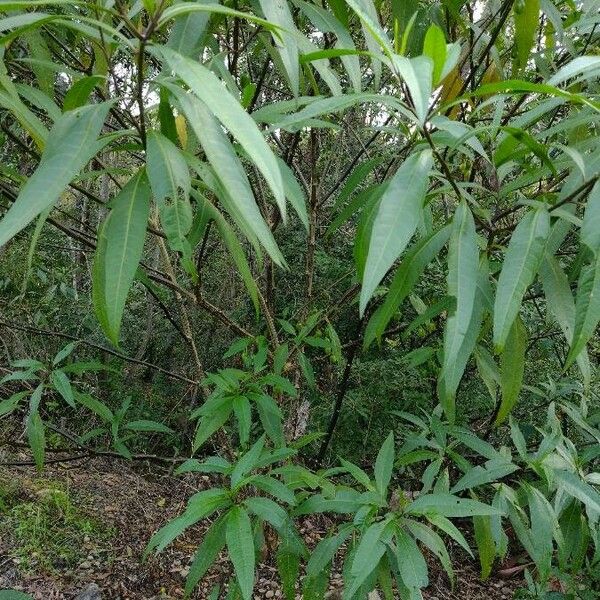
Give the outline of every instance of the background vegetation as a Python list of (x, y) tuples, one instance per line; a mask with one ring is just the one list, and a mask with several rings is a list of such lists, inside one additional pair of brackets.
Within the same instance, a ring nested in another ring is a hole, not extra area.
[[(2, 1), (0, 96), (1, 163), (0, 282), (2, 348), (0, 413), (5, 466), (37, 466), (98, 456), (211, 475), (207, 485), (189, 497), (186, 510), (152, 536), (147, 550), (159, 552), (196, 522), (210, 524), (193, 559), (185, 594), (191, 594), (222, 551), (231, 559), (226, 578), (209, 597), (252, 598), (258, 552), (263, 549), (278, 568), (285, 597), (323, 598), (331, 569), (342, 560), (343, 598), (363, 598), (374, 589), (387, 598), (419, 598), (428, 585), (428, 559), (436, 556), (453, 582), (452, 562), (459, 546), (478, 555), (483, 580), (510, 554), (528, 556), (514, 569), (529, 597), (597, 598), (600, 537), (598, 362), (600, 306), (599, 4), (593, 0), (377, 1), (85, 1)], [(42, 501), (40, 519), (61, 506), (65, 532), (111, 537), (104, 527), (70, 511), (69, 497), (57, 488)], [(310, 554), (298, 524), (311, 514), (327, 515), (327, 530)], [(0, 501), (3, 516), (26, 528), (28, 505)]]

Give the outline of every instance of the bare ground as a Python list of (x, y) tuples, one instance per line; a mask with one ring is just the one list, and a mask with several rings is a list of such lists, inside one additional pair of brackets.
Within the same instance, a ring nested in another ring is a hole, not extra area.
[[(166, 473), (149, 472), (140, 465), (132, 465), (119, 461), (94, 458), (71, 463), (49, 465), (41, 476), (31, 467), (0, 468), (0, 479), (17, 485), (24, 495), (35, 495), (36, 480), (60, 482), (70, 493), (77, 508), (114, 531), (108, 541), (98, 542), (93, 535), (84, 539), (79, 552), (81, 558), (74, 567), (23, 570), (14, 557), (15, 542), (8, 528), (0, 528), (0, 588), (13, 588), (28, 592), (37, 600), (73, 599), (84, 588), (93, 582), (100, 587), (103, 599), (137, 600), (182, 599), (185, 578), (194, 549), (202, 538), (204, 528), (196, 527), (158, 556), (143, 561), (142, 554), (151, 534), (179, 513), (190, 495), (207, 485), (207, 479), (193, 475), (182, 478), (175, 478)], [(469, 557), (452, 548), (457, 581), (452, 591), (447, 577), (435, 562), (431, 560), (430, 585), (423, 594), (427, 600), (502, 600), (513, 597), (514, 590), (523, 584), (522, 579), (493, 576), (486, 582), (479, 581), (478, 566)], [(261, 563), (254, 599), (282, 597), (276, 570), (273, 566)], [(208, 596), (209, 585), (226, 581), (231, 568), (225, 557), (209, 575), (208, 582), (197, 590), (193, 598), (202, 600)], [(324, 533), (325, 524), (315, 519), (306, 521), (301, 531), (311, 548)], [(339, 597), (340, 578), (334, 574), (330, 594), (331, 599)]]

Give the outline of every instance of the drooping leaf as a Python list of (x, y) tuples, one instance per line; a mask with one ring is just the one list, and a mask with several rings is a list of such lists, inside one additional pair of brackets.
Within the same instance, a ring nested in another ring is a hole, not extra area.
[(526, 66), (530, 53), (535, 41), (535, 33), (540, 24), (539, 22), (540, 0), (523, 0), (514, 4), (513, 8), (515, 28), (515, 39), (517, 58), (519, 67), (523, 68)]
[(447, 319), (444, 337), (444, 355), (442, 369), (439, 378), (440, 384), (438, 388), (441, 403), (450, 422), (454, 421), (454, 395), (464, 368), (463, 361), (459, 359), (462, 349), (469, 345), (472, 336), (468, 336), (471, 325), (474, 321), (474, 312), (479, 274), (479, 254), (473, 217), (466, 203), (462, 202), (457, 209), (453, 221), (452, 230), (449, 246), (447, 286), (449, 295), (457, 299), (454, 313)]
[(404, 162), (395, 174), (381, 200), (373, 223), (360, 298), (360, 313), (363, 313), (367, 303), (379, 283), (394, 262), (407, 246), (415, 231), (419, 222), (432, 164), (432, 155), (429, 150), (412, 155)]
[(427, 586), (429, 582), (427, 564), (423, 555), (415, 541), (409, 534), (399, 527), (397, 527), (395, 533), (395, 537), (398, 567), (402, 581), (409, 590), (419, 589)]
[(93, 281), (94, 290), (92, 296), (97, 317), (106, 334), (116, 347), (119, 343), (119, 334), (126, 301), (142, 256), (150, 207), (150, 189), (144, 171), (140, 172), (130, 180), (111, 203), (112, 208), (99, 234), (99, 242), (94, 260)]
[(390, 433), (384, 442), (377, 456), (374, 469), (375, 479), (378, 491), (384, 497), (391, 479), (395, 456), (394, 441), (394, 437), (393, 433)]
[[(540, 277), (546, 298), (547, 306), (549, 311), (557, 321), (566, 339), (570, 343), (573, 338), (573, 330), (575, 322), (575, 304), (567, 276), (562, 269), (557, 259), (546, 254), (540, 268)], [(578, 355), (576, 360), (584, 379), (584, 384), (588, 385), (591, 378), (591, 367), (587, 352), (584, 347)]]
[(254, 539), (250, 519), (246, 511), (242, 508), (238, 506), (234, 506), (228, 513), (226, 527), (226, 540), (228, 552), (234, 567), (237, 580), (239, 586), (244, 600), (251, 600), (254, 586), (255, 568), (255, 560)]
[(298, 43), (295, 35), (296, 29), (292, 15), (287, 2), (280, 0), (259, 0), (263, 12), (266, 20), (282, 28), (273, 34), (273, 40), (279, 52), (293, 95), (298, 97), (299, 89), (299, 76)]
[(110, 103), (89, 105), (72, 111), (61, 116), (49, 133), (42, 158), (35, 172), (26, 182), (15, 201), (0, 222), (0, 247), (22, 230), (36, 217), (49, 207), (54, 205), (61, 194), (71, 181), (100, 149), (102, 145), (97, 139), (111, 105)]
[(406, 299), (425, 268), (438, 254), (449, 238), (451, 231), (451, 227), (447, 226), (416, 243), (407, 253), (401, 262), (390, 285), (384, 302), (374, 313), (367, 325), (364, 338), (364, 347), (368, 347), (375, 339), (383, 334), (388, 324), (402, 302)]
[(517, 316), (509, 332), (504, 350), (501, 356), (500, 373), (501, 402), (496, 416), (495, 423), (497, 425), (503, 422), (515, 405), (521, 389), (525, 367), (525, 356), (527, 344), (527, 331), (521, 319)]
[(495, 557), (496, 551), (491, 528), (491, 517), (487, 515), (482, 516), (474, 516), (473, 520), (475, 539), (477, 547), (481, 570), (480, 577), (484, 581), (489, 577)]
[(224, 88), (216, 75), (198, 63), (184, 57), (172, 50), (161, 46), (155, 50), (163, 56), (173, 70), (205, 104), (209, 105), (213, 113), (238, 141), (262, 173), (273, 193), (280, 210), (285, 214), (285, 195), (283, 183), (276, 159), (253, 120), (237, 101)]
[(583, 350), (588, 341), (592, 337), (600, 319), (600, 254), (597, 254), (593, 263), (584, 267), (581, 272), (578, 283), (575, 307), (575, 320), (573, 336), (565, 367), (570, 366)]
[(218, 519), (213, 523), (205, 534), (201, 543), (197, 550), (193, 561), (190, 568), (185, 587), (185, 597), (188, 598), (211, 566), (225, 544), (226, 516)]
[(226, 191), (234, 209), (231, 213), (234, 219), (242, 219), (244, 224), (253, 232), (276, 263), (283, 264), (283, 259), (271, 232), (262, 216), (254, 198), (249, 181), (238, 157), (222, 129), (205, 104), (200, 100), (182, 92), (177, 92), (175, 86), (172, 89), (179, 102), (215, 171), (217, 177)]
[(503, 349), (511, 327), (519, 311), (524, 294), (533, 281), (543, 257), (545, 241), (549, 233), (549, 213), (544, 209), (539, 209), (534, 211), (530, 211), (521, 219), (514, 232), (508, 245), (498, 283), (494, 307), (493, 332), (495, 348), (499, 351)]
[(600, 181), (595, 184), (590, 193), (587, 200), (583, 221), (581, 228), (581, 243), (591, 250), (596, 256), (600, 251)]
[(54, 387), (62, 397), (71, 407), (75, 408), (75, 402), (70, 380), (63, 371), (58, 369), (51, 372), (51, 380)]

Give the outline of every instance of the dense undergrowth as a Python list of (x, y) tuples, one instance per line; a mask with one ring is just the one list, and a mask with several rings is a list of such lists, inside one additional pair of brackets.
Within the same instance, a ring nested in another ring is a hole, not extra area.
[[(478, 560), (482, 581), (507, 568), (519, 581), (521, 598), (598, 598), (600, 559), (600, 413), (598, 375), (600, 300), (599, 12), (593, 0), (416, 0), (137, 2), (39, 0), (0, 3), (0, 136), (0, 330), (0, 461), (6, 468), (70, 465), (81, 470), (91, 457), (153, 466), (154, 471), (208, 476), (172, 520), (146, 535), (148, 557), (177, 543), (194, 527), (202, 527), (203, 538), (194, 540), (184, 596), (209, 582), (205, 597), (249, 600), (256, 595), (257, 565), (261, 559), (276, 567), (284, 598), (322, 599), (338, 577), (344, 600), (369, 597), (416, 599), (427, 593), (433, 558), (440, 564), (453, 591), (456, 556), (463, 552)], [(0, 484), (0, 531), (10, 531), (14, 559), (23, 572), (42, 572), (77, 563), (82, 540), (92, 538), (109, 547), (115, 531), (74, 501), (78, 491), (48, 482), (25, 491), (7, 480)], [(315, 548), (301, 532), (307, 519), (326, 525)], [(208, 575), (226, 557), (218, 582)]]

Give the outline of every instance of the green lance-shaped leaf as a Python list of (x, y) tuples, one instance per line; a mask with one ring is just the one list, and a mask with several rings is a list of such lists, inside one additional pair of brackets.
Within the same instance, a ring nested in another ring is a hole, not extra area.
[(205, 198), (194, 190), (192, 190), (192, 194), (196, 199), (200, 208), (207, 212), (208, 218), (214, 221), (224, 244), (229, 252), (247, 289), (249, 295), (252, 300), (257, 313), (259, 309), (258, 290), (257, 285), (245, 255), (243, 248), (234, 231), (220, 212)]
[[(555, 257), (546, 254), (540, 268), (540, 277), (546, 299), (547, 309), (556, 320), (568, 342), (572, 342), (575, 319), (575, 304), (567, 276)], [(576, 359), (579, 368), (583, 376), (586, 388), (591, 378), (591, 368), (589, 358), (586, 349), (582, 348)]]
[(449, 246), (447, 286), (449, 295), (457, 299), (454, 313), (447, 319), (444, 338), (444, 354), (442, 368), (440, 375), (439, 396), (446, 415), (451, 422), (454, 418), (454, 395), (465, 367), (460, 359), (473, 318), (479, 270), (479, 254), (474, 219), (464, 200), (458, 207), (454, 216)]
[(99, 243), (95, 254), (92, 283), (93, 287), (92, 297), (97, 317), (106, 335), (117, 346), (119, 342), (119, 333), (126, 300), (142, 256), (150, 205), (150, 188), (144, 171), (140, 171), (127, 184), (111, 202), (112, 208), (99, 234)]
[(589, 194), (584, 215), (583, 222), (581, 228), (581, 244), (585, 245), (590, 250), (597, 255), (600, 253), (600, 180), (594, 186)]
[(535, 41), (535, 33), (539, 25), (540, 0), (524, 0), (514, 4), (515, 41), (516, 47), (518, 65), (522, 68), (526, 66), (530, 53)]
[(185, 588), (185, 597), (188, 598), (192, 593), (194, 589), (206, 573), (216, 559), (219, 553), (225, 544), (226, 517), (221, 517), (214, 522), (205, 534), (201, 545), (198, 547), (187, 578)]
[(103, 145), (97, 140), (110, 106), (110, 102), (88, 106), (68, 112), (59, 118), (50, 132), (47, 139), (45, 149), (38, 167), (22, 188), (21, 192), (0, 223), (0, 248), (47, 208), (53, 205), (71, 181), (100, 149)]
[[(185, 56), (192, 56), (199, 53), (204, 35), (211, 14), (208, 10), (201, 12), (190, 12), (174, 17), (174, 22), (170, 31), (167, 46), (175, 50)], [(218, 5), (217, 0), (204, 0), (203, 4), (208, 5), (213, 4)], [(175, 4), (171, 9), (178, 7)]]
[(364, 343), (365, 349), (377, 338), (381, 336), (400, 305), (411, 292), (426, 266), (436, 257), (449, 238), (452, 228), (448, 225), (414, 244), (404, 257), (399, 266), (390, 285), (384, 302), (374, 313), (366, 326)]
[(191, 180), (187, 164), (181, 153), (175, 144), (157, 131), (150, 131), (147, 136), (147, 172), (153, 194), (159, 206), (167, 199), (175, 200), (181, 194), (188, 196), (191, 186)]
[(428, 150), (410, 156), (401, 166), (391, 180), (379, 204), (372, 227), (360, 298), (360, 313), (362, 314), (375, 289), (394, 262), (407, 246), (417, 227), (420, 219), (432, 164), (432, 153)]
[(395, 455), (394, 440), (394, 434), (391, 432), (384, 442), (377, 456), (374, 471), (375, 479), (378, 492), (384, 497), (386, 493), (391, 479)]
[(522, 386), (525, 362), (525, 355), (527, 343), (527, 332), (521, 318), (517, 316), (509, 332), (504, 350), (501, 357), (500, 374), (501, 401), (495, 421), (496, 425), (500, 424), (508, 415), (516, 403)]
[(187, 164), (181, 152), (174, 143), (161, 134), (155, 131), (150, 131), (147, 137), (147, 171), (152, 191), (158, 205), (161, 225), (173, 250), (180, 252), (188, 262), (191, 256), (191, 249), (186, 237), (192, 227), (193, 213), (189, 198), (191, 187), (191, 180)]
[(270, 22), (280, 27), (281, 31), (273, 32), (273, 40), (279, 52), (293, 95), (297, 96), (299, 92), (299, 53), (297, 40), (295, 35), (296, 29), (292, 15), (287, 1), (281, 0), (259, 0), (260, 5), (266, 19)]
[(238, 101), (226, 89), (216, 75), (197, 62), (189, 59), (166, 47), (158, 47), (154, 50), (161, 55), (168, 63), (171, 68), (180, 77), (196, 96), (209, 106), (216, 117), (234, 136), (263, 175), (273, 193), (281, 212), (285, 215), (285, 194), (281, 174), (275, 157), (253, 119), (242, 107)]
[(391, 44), (385, 32), (380, 25), (378, 18), (377, 8), (372, 0), (346, 0), (346, 3), (357, 15), (360, 18), (366, 45), (369, 51), (373, 56), (371, 63), (371, 67), (374, 77), (374, 88), (379, 88), (380, 81), (382, 70), (382, 64), (380, 50), (381, 48), (389, 57), (393, 52)]
[(421, 56), (413, 58), (409, 58), (398, 55), (393, 55), (393, 64), (408, 87), (414, 108), (418, 121), (421, 125), (425, 122), (429, 108), (429, 104), (432, 90), (432, 80), (434, 65), (433, 61), (427, 56)]
[(250, 184), (241, 163), (232, 146), (222, 129), (205, 104), (200, 100), (191, 95), (180, 92), (175, 86), (169, 86), (179, 103), (201, 144), (209, 161), (213, 165), (216, 176), (227, 193), (230, 200), (233, 205), (232, 217), (242, 219), (244, 225), (253, 232), (276, 263), (282, 265), (284, 261), (271, 232), (262, 216), (254, 198)]
[(327, 10), (312, 3), (306, 2), (302, 0), (295, 0), (295, 4), (305, 13), (319, 31), (334, 33), (337, 38), (335, 49), (323, 52), (339, 53), (340, 58), (346, 70), (355, 92), (359, 93), (361, 91), (362, 81), (361, 69), (358, 56), (353, 53), (357, 53), (353, 40), (346, 26), (338, 20), (339, 16), (333, 14)]
[(404, 585), (410, 590), (416, 590), (428, 586), (428, 569), (426, 561), (415, 540), (407, 533), (397, 526), (395, 536), (398, 568)]
[(26, 423), (26, 430), (28, 439), (37, 469), (41, 471), (43, 467), (45, 454), (45, 426), (37, 410), (35, 410), (28, 415)]
[(494, 307), (493, 330), (494, 345), (499, 352), (503, 349), (511, 327), (519, 311), (523, 297), (527, 289), (534, 279), (543, 257), (545, 242), (550, 230), (550, 220), (548, 212), (542, 208), (527, 213), (520, 222), (513, 233), (506, 252), (502, 270), (499, 277)]
[(492, 534), (491, 523), (491, 516), (487, 515), (481, 516), (474, 516), (473, 520), (475, 539), (477, 547), (481, 569), (481, 580), (485, 580), (489, 577), (496, 554), (496, 550)]
[(438, 84), (446, 62), (447, 52), (446, 40), (443, 32), (441, 28), (435, 24), (432, 24), (427, 31), (424, 41), (423, 48), (423, 54), (429, 57), (433, 62), (433, 83)]
[(237, 580), (244, 600), (250, 600), (252, 597), (252, 593), (254, 585), (255, 569), (255, 556), (254, 541), (250, 519), (246, 511), (239, 506), (235, 506), (229, 512), (227, 517), (226, 534), (226, 542), (230, 558), (233, 564)]
[(593, 263), (584, 267), (581, 272), (578, 282), (575, 309), (575, 321), (573, 337), (570, 350), (568, 354), (565, 367), (569, 367), (582, 351), (594, 332), (600, 320), (600, 254), (598, 254)]

